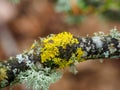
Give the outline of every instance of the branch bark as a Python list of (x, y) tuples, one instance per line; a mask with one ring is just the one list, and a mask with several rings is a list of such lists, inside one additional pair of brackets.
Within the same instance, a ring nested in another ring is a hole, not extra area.
[[(73, 58), (73, 54), (75, 59), (81, 59), (77, 62), (81, 62), (84, 58), (84, 60), (95, 59), (115, 58), (118, 59), (120, 58), (120, 33), (115, 29), (111, 31), (109, 35), (105, 35), (102, 33), (101, 32), (96, 34), (96, 35), (92, 37), (86, 36), (88, 37), (72, 37), (78, 41), (77, 43), (72, 43), (70, 46), (70, 43), (65, 44), (65, 46), (56, 46), (59, 52), (59, 56), (57, 53), (54, 58), (52, 58), (52, 56), (49, 57), (53, 59), (59, 59), (63, 60), (70, 61), (71, 58)], [(54, 61), (46, 59), (47, 61), (43, 62), (42, 60), (42, 56), (46, 49), (42, 52), (41, 52), (42, 50), (45, 46), (47, 44), (50, 45), (56, 42), (52, 39), (50, 38), (55, 36), (50, 36), (47, 38), (48, 42), (46, 43), (45, 42), (46, 39), (41, 39), (35, 42), (32, 46), (30, 50), (24, 52), (24, 53), (17, 55), (14, 57), (12, 57), (7, 60), (3, 62), (0, 62), (0, 88), (3, 88), (9, 85), (14, 81), (15, 81), (16, 77), (21, 73), (19, 72), (24, 72), (27, 70), (31, 69), (31, 65), (30, 64), (32, 63), (37, 66), (37, 63), (41, 63), (44, 68), (46, 67), (50, 67), (52, 71), (52, 69), (60, 69), (60, 64), (58, 64)], [(83, 54), (80, 56), (79, 57), (79, 52), (77, 53), (78, 48), (79, 50), (80, 48), (82, 52), (83, 50)], [(50, 50), (49, 54), (51, 54), (52, 53), (50, 49), (48, 50)], [(72, 64), (73, 62), (69, 64), (68, 65), (68, 66)], [(67, 66), (66, 64), (65, 66)], [(59, 40), (58, 41), (59, 43)], [(76, 57), (78, 58), (75, 58)]]

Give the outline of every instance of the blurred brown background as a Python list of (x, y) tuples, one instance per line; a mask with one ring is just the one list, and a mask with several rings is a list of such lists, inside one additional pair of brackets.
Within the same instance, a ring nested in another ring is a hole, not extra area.
[[(22, 53), (23, 50), (28, 50), (35, 39), (38, 39), (38, 37), (44, 37), (52, 33), (58, 33), (64, 31), (68, 31), (72, 33), (77, 36), (85, 36), (88, 34), (93, 36), (93, 32), (102, 31), (106, 33), (108, 33), (110, 29), (114, 28), (115, 25), (119, 31), (120, 27), (120, 22), (111, 21), (107, 21), (101, 18), (95, 14), (92, 14), (88, 15), (84, 21), (79, 24), (75, 25), (70, 25), (64, 22), (63, 14), (59, 13), (56, 13), (54, 9), (54, 5), (51, 0), (21, 0), (20, 3), (14, 4), (16, 3), (12, 3), (7, 0), (0, 0), (0, 59), (1, 61), (6, 59), (11, 56), (15, 56), (17, 54)], [(84, 62), (83, 62), (76, 66), (79, 72), (75, 75), (71, 73), (69, 73), (67, 69), (64, 74), (62, 79), (55, 83), (50, 86), (50, 90), (120, 90), (120, 80), (119, 75), (120, 77), (120, 71), (119, 67), (120, 63), (119, 60), (106, 60), (105, 59), (103, 63), (101, 63), (97, 60), (92, 60)], [(18, 85), (14, 87), (13, 86), (13, 90), (28, 90), (22, 85)], [(8, 86), (5, 90), (9, 90)]]

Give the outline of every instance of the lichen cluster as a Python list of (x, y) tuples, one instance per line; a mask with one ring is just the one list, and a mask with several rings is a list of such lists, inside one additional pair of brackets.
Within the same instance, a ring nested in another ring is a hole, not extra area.
[[(43, 47), (40, 52), (41, 62), (42, 63), (46, 63), (52, 65), (54, 65), (59, 68), (65, 68), (66, 66), (70, 66), (69, 65), (74, 63), (75, 61), (71, 59), (72, 55), (75, 54), (77, 58), (76, 60), (79, 60), (83, 54), (83, 52), (81, 48), (74, 47), (74, 48), (71, 46), (76, 45), (79, 43), (77, 39), (73, 37), (73, 35), (67, 32), (64, 32), (56, 35), (53, 35), (47, 38), (43, 39), (42, 43), (43, 45)], [(69, 52), (70, 50), (71, 47), (71, 52)], [(68, 54), (70, 54), (69, 58), (68, 55)], [(64, 53), (64, 55), (61, 54)]]
[(59, 80), (62, 76), (62, 73), (61, 72), (52, 70), (52, 72), (50, 68), (44, 68), (40, 67), (39, 69), (35, 69), (31, 68), (31, 70), (27, 70), (26, 72), (21, 72), (18, 76), (17, 78), (19, 79), (21, 83), (26, 85), (26, 87), (30, 89), (31, 87), (32, 89), (33, 90), (48, 90), (50, 85), (50, 84), (54, 83)]
[[(21, 81), (19, 82), (26, 84), (27, 87), (30, 88), (32, 87), (33, 90), (40, 90), (38, 89), (46, 90), (49, 88), (50, 84), (55, 82), (59, 79), (60, 79), (62, 75), (61, 70), (68, 66), (73, 67), (75, 63), (76, 62), (80, 62), (84, 60), (81, 58), (84, 53), (80, 47), (78, 47), (79, 42), (77, 38), (73, 37), (73, 36), (71, 33), (67, 32), (61, 32), (63, 33), (56, 34), (52, 34), (48, 36), (46, 37), (48, 38), (41, 38), (40, 41), (36, 41), (32, 44), (31, 48), (27, 54), (19, 55), (17, 55), (17, 58), (19, 63), (26, 62), (26, 65), (31, 69), (24, 72), (22, 72), (18, 75), (17, 79)], [(33, 60), (35, 61), (30, 61)]]

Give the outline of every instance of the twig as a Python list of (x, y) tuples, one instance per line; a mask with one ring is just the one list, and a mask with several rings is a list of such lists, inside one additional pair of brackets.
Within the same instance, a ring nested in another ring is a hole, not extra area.
[(40, 89), (47, 90), (50, 84), (53, 83), (60, 78), (62, 74), (61, 74), (58, 72), (68, 66), (73, 67), (76, 62), (80, 62), (91, 59), (97, 59), (114, 58), (119, 59), (120, 57), (120, 33), (114, 28), (110, 33), (109, 35), (105, 35), (103, 32), (95, 33), (96, 34), (92, 37), (86, 36), (88, 37), (76, 37), (72, 36), (72, 34), (65, 32), (55, 35), (56, 34), (52, 34), (45, 38), (40, 38), (40, 40), (34, 42), (30, 50), (26, 51), (25, 52), (14, 57), (9, 58), (7, 61), (3, 62), (0, 63), (0, 88), (6, 87), (7, 86), (11, 84), (11, 83), (18, 82), (26, 83), (28, 88), (30, 88), (32, 84), (34, 90), (36, 90)]

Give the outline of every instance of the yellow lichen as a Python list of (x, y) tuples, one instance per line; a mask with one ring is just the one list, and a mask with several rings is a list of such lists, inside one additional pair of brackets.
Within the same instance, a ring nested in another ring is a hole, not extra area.
[(48, 44), (44, 46), (46, 46), (50, 44), (54, 45), (55, 46), (61, 46), (65, 48), (67, 44), (79, 43), (78, 42), (78, 40), (72, 37), (74, 36), (72, 34), (67, 32), (65, 32), (55, 35), (51, 36), (53, 37), (45, 38), (47, 39), (43, 40), (44, 44)]
[(77, 45), (78, 41), (76, 38), (73, 38), (73, 35), (67, 32), (64, 32), (56, 35), (54, 35), (43, 40), (44, 47), (41, 49), (42, 54), (41, 52), (41, 57), (42, 63), (47, 62), (47, 61), (52, 59), (59, 55), (59, 52), (58, 47), (60, 47), (60, 46), (64, 48), (65, 49), (67, 44), (72, 45), (70, 44), (76, 43)]
[(32, 44), (31, 48), (32, 50), (35, 46), (36, 45)]
[(81, 48), (78, 48), (76, 52), (77, 56), (77, 61), (80, 62), (85, 60), (80, 57), (83, 56), (84, 53)]
[(63, 68), (70, 65), (71, 64), (73, 64), (73, 61), (72, 60), (68, 60), (59, 58), (54, 58), (54, 60), (52, 60), (56, 63), (55, 64), (59, 65), (59, 68)]
[(7, 78), (6, 69), (4, 68), (0, 68), (0, 81), (1, 81)]
[[(68, 44), (70, 46), (74, 44), (78, 44), (79, 43), (77, 39), (73, 37), (73, 35), (67, 32), (64, 32), (56, 35), (53, 35), (47, 38), (43, 39), (42, 43), (43, 47), (40, 52), (41, 52), (40, 57), (41, 55), (41, 62), (44, 63), (50, 61), (54, 61), (52, 62), (60, 67), (58, 68), (63, 68), (70, 65), (71, 63), (72, 65), (74, 61), (71, 59), (67, 60), (62, 58), (62, 59), (58, 56), (60, 56), (59, 47), (61, 47), (65, 50)], [(83, 54), (83, 50), (82, 52), (81, 48), (78, 48), (75, 54), (78, 56), (75, 58), (79, 59), (80, 59), (80, 58)]]

